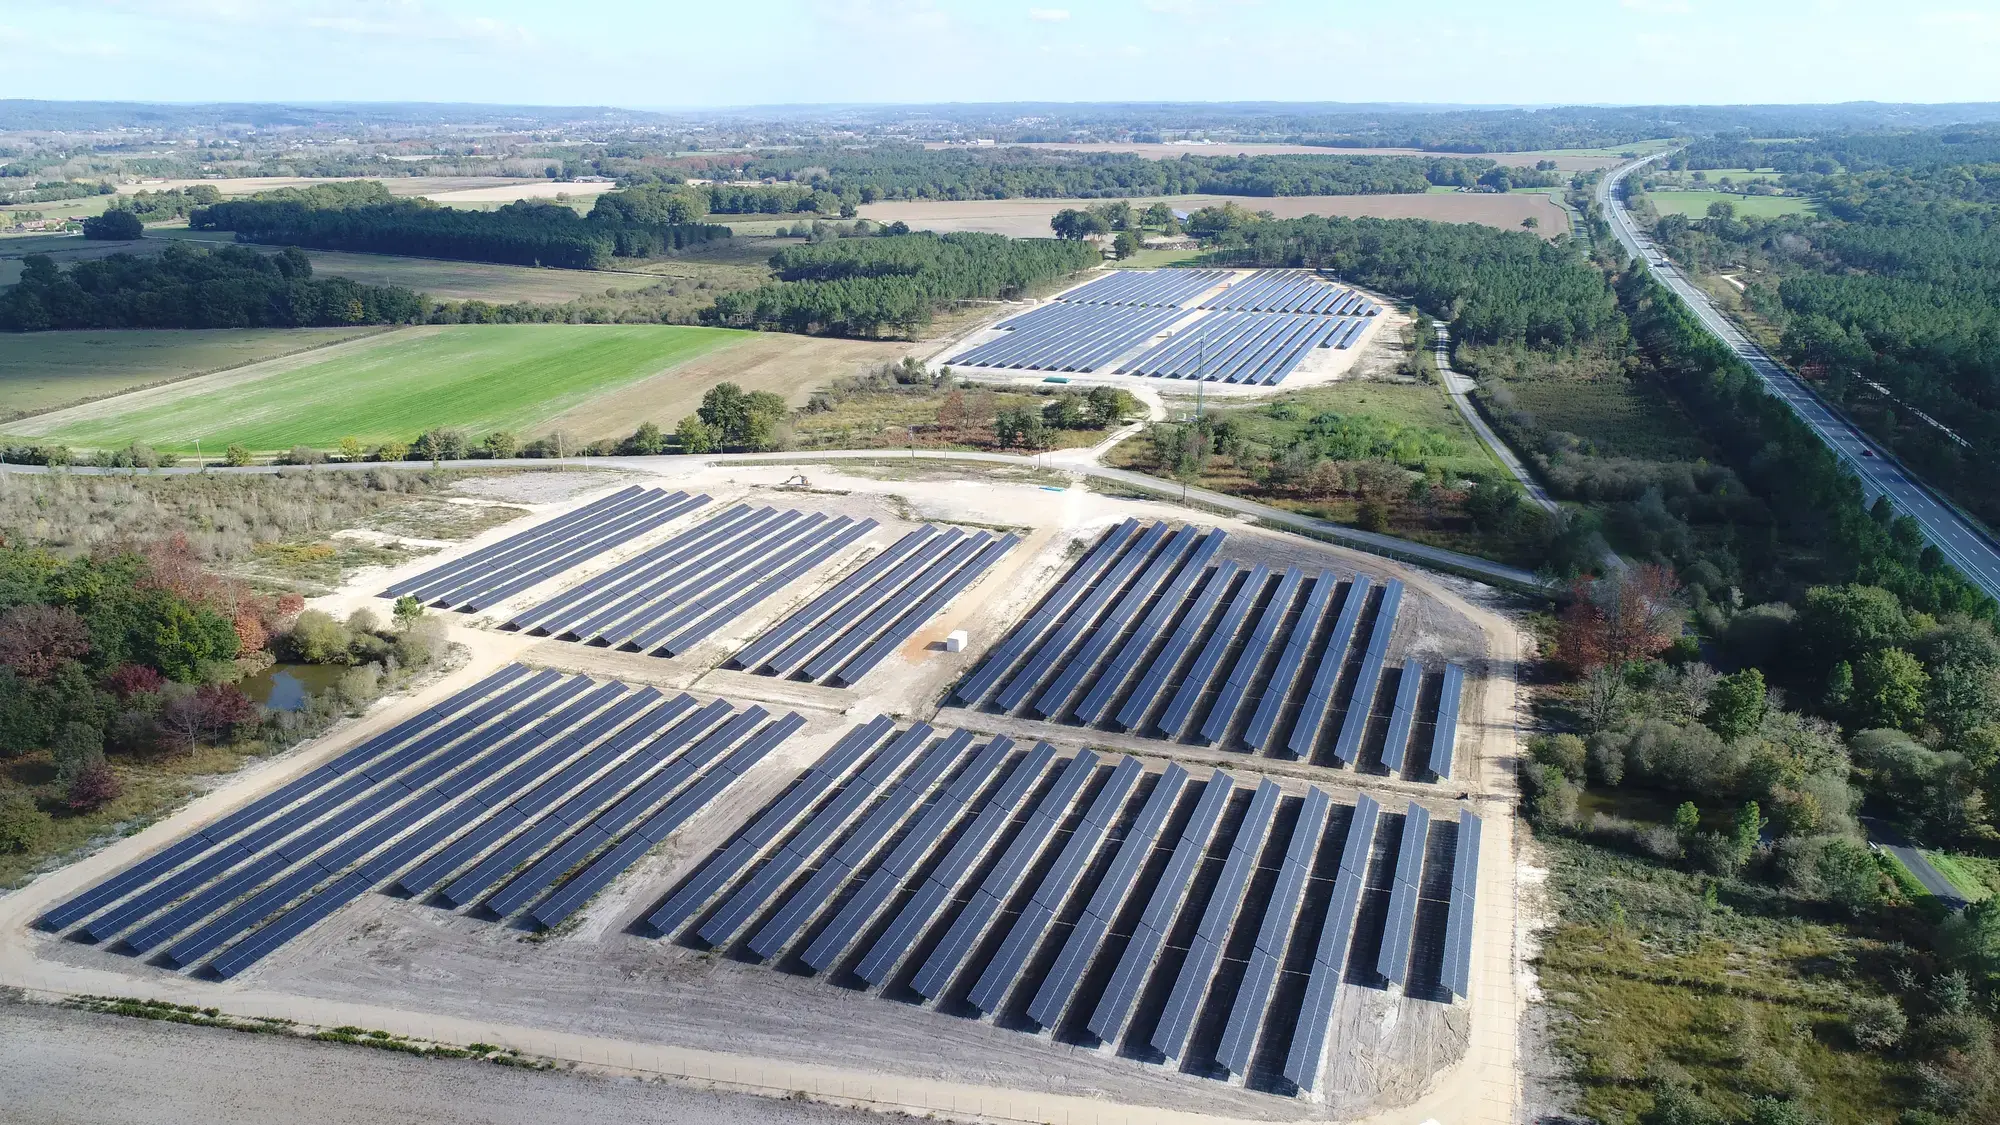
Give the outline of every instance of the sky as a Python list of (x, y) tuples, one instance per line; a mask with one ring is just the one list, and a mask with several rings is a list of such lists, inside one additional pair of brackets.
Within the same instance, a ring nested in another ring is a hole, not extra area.
[(1131, 101), (1346, 101), (1677, 104), (2000, 100), (2000, 0), (1425, 0), (1035, 0), (601, 0), (556, 4), (543, 0), (0, 0), (0, 97), (174, 101), (435, 101), (654, 108), (834, 102)]

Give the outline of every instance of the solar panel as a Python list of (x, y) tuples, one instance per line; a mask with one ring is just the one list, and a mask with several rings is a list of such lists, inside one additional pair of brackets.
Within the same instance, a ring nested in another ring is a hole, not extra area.
[(1482, 820), (1468, 810), (1462, 810), (1453, 870), (1453, 879), (1447, 921), (1446, 945), (1441, 982), (1454, 994), (1461, 997), (1469, 996), (1473, 932)]
[(632, 614), (600, 632), (598, 639), (613, 647), (624, 647), (643, 652), (684, 648), (676, 635), (692, 625), (719, 605), (742, 591), (741, 584), (745, 578), (763, 579), (771, 573), (777, 560), (789, 559), (810, 550), (808, 545), (852, 530), (848, 517), (830, 520), (822, 513), (788, 519), (740, 549), (729, 567), (708, 582), (680, 592), (670, 600), (657, 603)]
[(1156, 784), (1091, 899), (1029, 1007), (1028, 1014), (1044, 1028), (1054, 1028), (1073, 1000), (1075, 990), (1134, 886), (1134, 882), (1185, 788), (1188, 772), (1177, 763), (1170, 763)]
[(931, 738), (933, 731), (927, 724), (919, 723), (891, 742), (825, 803), (721, 905), (697, 933), (709, 945), (722, 945), (757, 912), (778, 888), (822, 850), (892, 776), (907, 763), (909, 755)]
[(1233, 1074), (1247, 1074), (1257, 1036), (1263, 1020), (1311, 874), (1332, 803), (1323, 790), (1309, 788), (1290, 836), (1276, 885), (1267, 901), (1248, 970), (1234, 1000), (1217, 1057)]
[(1369, 643), (1334, 750), (1335, 759), (1344, 764), (1352, 763), (1358, 756), (1367, 724), (1372, 714), (1375, 697), (1390, 638), (1393, 632), (1402, 588), (1401, 581), (1392, 579), (1386, 584)]
[(564, 533), (616, 515), (638, 504), (650, 502), (649, 490), (634, 485), (605, 498), (479, 549), (448, 563), (394, 583), (383, 592), (384, 597), (411, 595), (423, 597), (425, 591), (441, 591), (471, 575), (488, 573), (547, 544), (560, 541)]
[[(790, 713), (763, 727), (634, 829), (530, 912), (535, 922), (547, 929), (557, 926), (706, 805), (756, 763), (803, 726), (806, 721), (796, 713)], [(703, 748), (718, 740), (713, 735), (701, 745)]]
[[(1037, 699), (1030, 710), (1038, 717), (1056, 717), (1084, 677), (1099, 661), (1124, 628), (1138, 613), (1170, 573), (1174, 572), (1195, 546), (1197, 529), (1190, 525), (1182, 528), (1153, 558), (1147, 568), (1105, 615), (1103, 621), (1064, 663), (1062, 670)], [(1146, 546), (1144, 539), (1133, 555)], [(1157, 528), (1164, 532), (1166, 524), (1157, 524)]]
[(1169, 529), (1163, 521), (1148, 526), (1131, 549), (1120, 558), (1060, 625), (1030, 653), (1026, 662), (994, 699), (995, 704), (1008, 712), (1019, 706), (1048, 675), (1055, 663), (1098, 618), (1143, 562), (1149, 560)]
[(1463, 667), (1450, 663), (1446, 668), (1428, 764), (1430, 769), (1439, 778), (1448, 779), (1453, 776), (1455, 751), (1464, 675)]
[(881, 846), (895, 826), (914, 811), (945, 771), (962, 757), (974, 739), (970, 732), (958, 731), (936, 743), (907, 774), (899, 779), (818, 869), (773, 912), (771, 919), (752, 936), (747, 947), (759, 957), (771, 957), (784, 947), (815, 914), (830, 903), (839, 886)]
[(1413, 802), (1408, 807), (1400, 840), (1387, 920), (1377, 962), (1377, 972), (1394, 985), (1406, 983), (1420, 889), (1420, 881), (1430, 819), (1428, 810)]
[(1282, 1074), (1305, 1092), (1313, 1089), (1317, 1081), (1338, 986), (1344, 971), (1379, 814), (1379, 804), (1366, 794), (1360, 794), (1346, 835), (1336, 882), (1321, 931), (1303, 1003)]
[(747, 671), (761, 671), (768, 660), (786, 646), (812, 630), (851, 599), (866, 596), (863, 592), (892, 569), (911, 552), (938, 532), (937, 528), (927, 524), (902, 537), (831, 588), (763, 633), (733, 658), (731, 663)]
[(813, 804), (871, 748), (895, 726), (888, 716), (878, 716), (845, 734), (821, 760), (803, 772), (791, 788), (756, 816), (730, 844), (714, 855), (648, 918), (648, 924), (663, 935), (679, 927), (780, 833), (782, 829)]
[(1018, 536), (1009, 535), (990, 541), (966, 564), (936, 586), (834, 675), (833, 682), (843, 685), (855, 684), (954, 598), (1019, 542)]
[(974, 864), (985, 853), (1054, 756), (1054, 750), (1045, 743), (1038, 743), (1010, 774), (972, 823), (961, 831), (951, 847), (856, 968), (857, 975), (870, 984), (881, 985), (945, 901), (968, 876)]
[(1085, 591), (1136, 531), (1137, 519), (1128, 519), (1107, 532), (1029, 619), (1016, 628), (954, 692), (955, 697), (969, 705), (977, 705), (1020, 658)]
[(989, 742), (966, 769), (923, 814), (918, 821), (801, 955), (801, 959), (815, 970), (825, 970), (858, 937), (860, 932), (935, 844), (1007, 759), (1013, 743), (1004, 737)]
[(216, 958), (210, 968), (224, 980), (233, 977), (365, 892), (368, 884), (360, 875), (349, 875), (337, 881), (334, 885), (245, 938)]
[(1212, 615), (1217, 604), (1230, 587), (1242, 567), (1225, 559), (1207, 578), (1202, 589), (1165, 645), (1160, 648), (1148, 669), (1116, 715), (1117, 724), (1129, 731), (1138, 730), (1141, 722), (1157, 702), (1167, 679), (1193, 649), (1195, 640)]
[(1415, 659), (1408, 659), (1403, 665), (1393, 706), (1391, 719), (1382, 751), (1383, 766), (1393, 773), (1401, 773), (1413, 725), (1417, 700), (1422, 678), (1422, 664)]
[(970, 901), (956, 915), (946, 933), (912, 981), (913, 990), (935, 1000), (952, 980), (971, 966), (965, 963), (976, 942), (1008, 899), (1033, 860), (1045, 848), (1072, 802), (1093, 774), (1101, 759), (1091, 751), (1081, 751), (1065, 765), (1022, 829), (1010, 841)]
[(1354, 636), (1372, 581), (1367, 575), (1357, 574), (1352, 581), (1308, 692), (1307, 699), (1287, 741), (1287, 748), (1297, 757), (1310, 757), (1317, 744)]
[(1024, 910), (1008, 934), (999, 953), (989, 963), (968, 997), (977, 1008), (990, 1013), (997, 1010), (1056, 914), (1073, 891), (1086, 866), (1144, 770), (1139, 760), (1126, 756), (1091, 803), (1082, 823), (1074, 830), (1035, 891), (1030, 905), (1036, 909)]
[(1216, 628), (1199, 654), (1169, 705), (1156, 723), (1157, 728), (1170, 737), (1178, 733), (1185, 724), (1262, 592), (1270, 573), (1268, 566), (1259, 564), (1251, 572), (1225, 609)]
[[(669, 655), (679, 655), (782, 588), (833, 556), (877, 526), (874, 520), (849, 521), (844, 517), (820, 532), (821, 540), (788, 563), (763, 576), (735, 595), (710, 608), (708, 613), (687, 625), (659, 646), (659, 650)], [(642, 634), (639, 644), (647, 644), (647, 637)]]
[(1191, 881), (1234, 788), (1228, 774), (1218, 769), (1212, 774), (1153, 891), (1138, 926), (1127, 945), (1107, 987), (1088, 1021), (1088, 1029), (1106, 1043), (1116, 1043), (1124, 1028), (1145, 978), (1149, 975), (1166, 936), (1188, 893)]
[(816, 679), (838, 670), (876, 636), (910, 612), (918, 602), (982, 553), (995, 537), (985, 531), (972, 536), (961, 538), (917, 573), (905, 587), (884, 599), (802, 667), (801, 671), (807, 678)]
[(1235, 838), (1216, 887), (1204, 911), (1192, 945), (1178, 975), (1153, 1036), (1152, 1044), (1170, 1059), (1181, 1058), (1224, 947), (1242, 904), (1243, 895), (1267, 839), (1282, 791), (1268, 777), (1261, 782)]
[(1249, 640), (1237, 659), (1201, 729), (1201, 735), (1211, 743), (1219, 742), (1230, 727), (1257, 670), (1264, 662), (1290, 609), (1304, 574), (1298, 567), (1288, 567), (1252, 631)]
[(749, 528), (774, 516), (774, 511), (736, 504), (611, 568), (518, 613), (506, 623), (506, 627), (536, 634), (562, 635), (605, 614), (648, 584), (672, 584), (699, 572)]
[(1207, 563), (1227, 538), (1224, 531), (1216, 529), (1206, 534), (1180, 564), (1179, 569), (1155, 602), (1154, 607), (1134, 630), (1075, 712), (1078, 721), (1088, 723), (1101, 721), (1117, 691), (1129, 677), (1154, 641), (1158, 639), (1197, 581), (1201, 579)]
[(423, 600), (470, 611), (487, 608), (579, 563), (650, 532), (694, 509), (701, 502), (680, 494), (667, 494), (656, 490), (636, 504), (586, 523), (515, 559), (501, 560), (467, 575), (424, 588), (414, 594)]
[(1298, 679), (1305, 657), (1337, 585), (1332, 571), (1321, 570), (1314, 580), (1298, 619), (1288, 636), (1286, 645), (1260, 699), (1243, 737), (1246, 744), (1256, 749), (1264, 749), (1271, 739), (1285, 703)]

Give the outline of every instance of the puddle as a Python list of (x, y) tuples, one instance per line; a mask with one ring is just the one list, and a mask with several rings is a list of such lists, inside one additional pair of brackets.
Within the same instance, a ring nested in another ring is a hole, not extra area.
[(279, 663), (240, 681), (237, 686), (254, 701), (275, 711), (298, 711), (305, 706), (307, 698), (335, 684), (346, 670), (344, 666), (295, 663)]

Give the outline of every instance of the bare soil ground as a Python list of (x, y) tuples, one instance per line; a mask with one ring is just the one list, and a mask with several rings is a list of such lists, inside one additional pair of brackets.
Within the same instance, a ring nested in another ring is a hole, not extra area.
[(857, 374), (874, 365), (900, 358), (908, 344), (763, 333), (592, 400), (550, 420), (549, 425), (585, 440), (629, 435), (640, 422), (651, 420), (670, 431), (680, 418), (694, 412), (706, 390), (723, 381), (734, 382), (747, 391), (769, 391), (784, 396), (791, 407), (803, 405), (813, 390), (836, 377)]
[(793, 1100), (785, 1101), (578, 1072), (504, 1067), (481, 1061), (422, 1059), (390, 1051), (91, 1013), (0, 999), (0, 1100), (10, 1120), (58, 1125), (257, 1125), (306, 1119), (325, 1125), (365, 1125), (417, 1121), (433, 1125), (544, 1125), (551, 1121), (587, 1120), (604, 1125), (800, 1125), (881, 1124), (881, 1115)]
[[(1281, 219), (1309, 215), (1430, 219), (1435, 221), (1480, 223), (1505, 229), (1520, 229), (1521, 220), (1532, 216), (1539, 221), (1538, 233), (1550, 238), (1569, 229), (1567, 213), (1546, 194), (1451, 193), (1266, 197), (1197, 195), (1131, 199), (1136, 208), (1163, 201), (1178, 209), (1187, 210), (1232, 201), (1253, 211), (1269, 211)], [(869, 204), (860, 208), (861, 216), (879, 222), (904, 221), (914, 228), (940, 231), (984, 231), (1016, 237), (1049, 237), (1051, 219), (1061, 209), (1092, 206), (1102, 200), (1011, 199), (968, 201), (904, 201)]]

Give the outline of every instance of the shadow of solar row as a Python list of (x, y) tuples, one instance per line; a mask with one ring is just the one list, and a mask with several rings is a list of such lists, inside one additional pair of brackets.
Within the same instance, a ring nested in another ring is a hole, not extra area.
[[(769, 723), (760, 707), (737, 714), (722, 700), (700, 708), (692, 697), (510, 666), (55, 909), (41, 923), (58, 931), (88, 917), (75, 936), (139, 954), (157, 951), (160, 964), (231, 977), (377, 885), (426, 889), (468, 864), (506, 881), (497, 899), (510, 913), (555, 888), (572, 910), (582, 902), (565, 876), (603, 850), (639, 836), (657, 844), (662, 813), (681, 805), (678, 822), (804, 722), (794, 715)], [(488, 865), (493, 851), (510, 849), (506, 862)]]
[[(1154, 775), (1133, 757), (1108, 760), (1086, 749), (1064, 758), (1044, 742), (1024, 751), (1002, 736), (980, 745), (972, 734), (882, 718), (854, 728), (675, 886), (646, 921), (661, 938), (928, 1004), (939, 1013), (1049, 1031), (1061, 1043), (1110, 1046), (1116, 1053), (1203, 1074), (1257, 1075), (1256, 1089), (1284, 1091), (1283, 1061), (1295, 1047), (1315, 1070), (1325, 1045), (1296, 1046), (1293, 1025), (1314, 1023), (1323, 1038), (1350, 949), (1400, 948), (1405, 977), (1433, 981), (1450, 975), (1444, 941), (1418, 941), (1400, 899), (1389, 922), (1356, 911), (1371, 871), (1381, 880), (1390, 866), (1438, 914), (1453, 852), (1428, 837), (1416, 806), (1399, 834), (1366, 795), (1349, 811), (1316, 788), (1288, 797), (1270, 778), (1245, 791), (1220, 769), (1198, 784), (1178, 764)], [(1428, 986), (1409, 997), (1449, 1002), (1450, 994)], [(1318, 991), (1279, 982), (1311, 973)]]
[(1116, 271), (1058, 296), (1056, 301), (1074, 304), (1122, 305), (1179, 305), (1214, 288), (1235, 274), (1231, 270), (1172, 269), (1143, 271), (1133, 270)]
[(470, 612), (487, 608), (598, 555), (651, 532), (707, 503), (710, 498), (635, 486), (387, 588), (380, 597), (414, 596), (422, 602)]
[(737, 505), (514, 617), (507, 628), (605, 647), (670, 656), (681, 654), (777, 591), (840, 552), (877, 526), (872, 520)]
[(1277, 385), (1317, 348), (1336, 346), (1349, 328), (1363, 322), (1327, 317), (1241, 312), (1208, 313), (1118, 368), (1115, 373), (1249, 385)]
[(765, 632), (731, 659), (732, 666), (755, 672), (847, 686), (856, 683), (1018, 543), (1018, 537), (925, 526), (906, 535), (818, 597)]
[(1056, 302), (1001, 324), (1005, 335), (955, 354), (947, 361), (955, 365), (1081, 372), (1091, 372), (1153, 336), (1188, 314), (1180, 308), (1118, 305), (1091, 305)]
[(1317, 274), (1306, 270), (1276, 269), (1257, 271), (1247, 278), (1236, 281), (1199, 305), (1204, 309), (1317, 314), (1331, 316), (1372, 316), (1380, 312), (1379, 307), (1358, 292), (1320, 278)]

